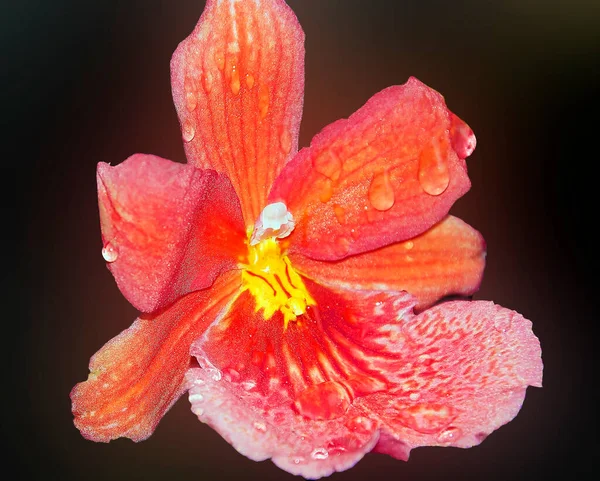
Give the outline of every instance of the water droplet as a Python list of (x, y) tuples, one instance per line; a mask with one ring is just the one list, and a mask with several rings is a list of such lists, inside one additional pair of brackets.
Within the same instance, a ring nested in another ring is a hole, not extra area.
[(380, 211), (385, 211), (390, 209), (395, 203), (395, 196), (393, 188), (387, 172), (383, 172), (374, 176), (369, 187), (368, 193), (369, 201), (374, 208)]
[(114, 246), (110, 243), (108, 243), (103, 247), (102, 252), (102, 256), (106, 262), (111, 263), (116, 261), (118, 257), (118, 251), (115, 246)]
[(190, 119), (186, 119), (188, 120), (185, 120), (182, 126), (182, 135), (184, 142), (188, 142), (192, 141), (195, 135), (195, 129), (194, 124)]
[(256, 386), (256, 382), (252, 380), (248, 380), (250, 381), (245, 381), (241, 383), (242, 387), (247, 391), (249, 391), (255, 388)]
[(317, 420), (327, 420), (336, 419), (346, 413), (352, 401), (350, 395), (344, 386), (337, 382), (333, 381), (328, 381), (310, 387), (301, 393), (297, 398), (294, 405), (300, 414), (310, 419)]
[(201, 402), (204, 400), (204, 396), (203, 395), (199, 393), (194, 393), (196, 394), (190, 394), (189, 397), (189, 401), (192, 403), (197, 402)]
[(415, 244), (411, 241), (409, 241), (404, 244), (405, 249), (409, 250), (413, 249), (414, 245)]
[(230, 85), (231, 91), (234, 95), (238, 95), (239, 92), (241, 87), (240, 80), (239, 72), (236, 66), (237, 65), (233, 65), (231, 69), (231, 78)]
[(319, 197), (320, 201), (324, 203), (328, 202), (331, 198), (333, 194), (333, 187), (331, 179), (327, 178), (326, 178), (321, 185), (322, 185), (322, 189), (321, 189)]
[(430, 145), (424, 148), (419, 157), (419, 171), (418, 176), (421, 186), (426, 193), (436, 196), (442, 194), (447, 188), (449, 184), (449, 170), (446, 158), (446, 148), (440, 140), (434, 140)]
[(265, 423), (256, 421), (253, 423), (253, 427), (258, 431), (263, 432), (263, 433), (267, 431), (267, 427)]
[(333, 207), (334, 213), (338, 222), (343, 225), (345, 222), (345, 217), (346, 211), (342, 206), (338, 204), (334, 204)]
[(503, 333), (510, 329), (512, 322), (512, 314), (508, 313), (504, 311), (499, 311), (494, 318), (494, 328), (498, 331)]
[(341, 174), (343, 166), (341, 159), (332, 151), (324, 151), (312, 159), (313, 168), (319, 173), (329, 178), (334, 182), (338, 180)]
[(223, 53), (220, 52), (215, 54), (215, 62), (219, 70), (224, 70), (225, 66), (225, 57)]
[(249, 89), (252, 89), (254, 85), (255, 81), (254, 77), (252, 74), (248, 73), (245, 78), (246, 80), (246, 84)]
[(350, 250), (350, 246), (352, 245), (352, 241), (346, 237), (338, 237), (335, 242), (334, 246), (334, 250), (335, 254), (341, 257), (346, 256)]
[(292, 141), (291, 134), (289, 130), (284, 128), (281, 133), (280, 138), (280, 142), (282, 150), (285, 154), (287, 154), (291, 151)]
[(328, 450), (324, 448), (315, 448), (311, 454), (312, 459), (322, 460), (328, 458), (329, 454)]
[(305, 462), (305, 459), (302, 457), (296, 457), (294, 458), (293, 459), (293, 463), (297, 465)]
[(197, 99), (194, 90), (193, 82), (191, 78), (187, 77), (184, 82), (185, 96), (186, 107), (189, 112), (193, 112), (197, 106)]
[(196, 357), (201, 368), (215, 381), (220, 381), (223, 375), (221, 371), (213, 364), (211, 362), (207, 357), (201, 354), (192, 354), (196, 356)]
[(451, 114), (451, 126), (450, 131), (452, 147), (455, 151), (460, 159), (464, 159), (470, 156), (476, 148), (476, 138), (474, 133), (470, 127), (456, 115)]
[(208, 95), (211, 92), (213, 84), (213, 77), (211, 73), (207, 72), (202, 78), (202, 84), (205, 91)]
[(259, 110), (260, 118), (263, 119), (267, 116), (269, 109), (269, 87), (265, 84), (261, 84), (259, 91), (258, 106)]
[(357, 416), (348, 420), (344, 425), (351, 431), (361, 433), (370, 433), (372, 430), (374, 425), (373, 421), (368, 418), (361, 416)]
[(438, 441), (443, 443), (454, 442), (462, 437), (462, 432), (459, 428), (450, 426), (441, 432), (438, 436)]
[(412, 406), (401, 408), (397, 419), (400, 423), (409, 428), (422, 433), (429, 434), (440, 432), (444, 428), (449, 425), (453, 418), (452, 410), (449, 406), (438, 404), (420, 404)]

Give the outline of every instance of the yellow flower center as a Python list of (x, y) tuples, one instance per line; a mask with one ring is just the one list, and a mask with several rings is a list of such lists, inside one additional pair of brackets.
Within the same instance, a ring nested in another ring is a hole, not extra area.
[(256, 302), (256, 312), (263, 308), (263, 315), (266, 320), (270, 319), (277, 311), (282, 311), (285, 329), (290, 321), (296, 321), (298, 317), (306, 312), (307, 306), (317, 304), (308, 292), (301, 278), (293, 268), (288, 257), (282, 254), (278, 241), (274, 238), (268, 238), (254, 245), (249, 245), (248, 264), (243, 266), (242, 278), (243, 282), (243, 290), (248, 290), (253, 296)]

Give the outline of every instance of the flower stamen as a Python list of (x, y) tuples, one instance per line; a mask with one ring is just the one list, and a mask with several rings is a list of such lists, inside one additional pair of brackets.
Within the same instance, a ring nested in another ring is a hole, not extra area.
[(308, 292), (299, 274), (294, 270), (288, 257), (282, 254), (278, 241), (273, 236), (254, 245), (249, 245), (248, 264), (244, 266), (242, 276), (244, 286), (242, 290), (248, 290), (256, 300), (256, 311), (262, 309), (265, 320), (269, 319), (278, 311), (282, 312), (285, 329), (291, 321), (296, 321), (298, 317), (304, 314), (309, 305), (317, 305)]

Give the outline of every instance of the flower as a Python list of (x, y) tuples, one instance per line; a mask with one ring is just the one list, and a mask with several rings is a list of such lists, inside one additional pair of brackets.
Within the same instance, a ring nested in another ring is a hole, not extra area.
[(76, 426), (87, 439), (106, 442), (122, 436), (138, 441), (147, 438), (173, 403), (187, 390), (194, 414), (214, 428), (239, 451), (255, 461), (270, 458), (284, 470), (313, 479), (349, 468), (372, 449), (406, 460), (411, 449), (420, 445), (471, 447), (518, 414), (528, 385), (541, 386), (541, 346), (522, 315), (489, 302), (460, 300), (437, 302), (449, 295), (469, 296), (478, 289), (484, 268), (485, 244), (479, 233), (447, 211), (470, 187), (465, 161), (475, 148), (475, 135), (465, 123), (448, 110), (441, 95), (415, 79), (380, 92), (348, 119), (333, 123), (316, 136), (309, 147), (296, 152), (303, 93), (303, 32), (284, 0), (210, 0), (195, 30), (176, 50), (171, 63), (173, 93), (189, 164), (179, 164), (150, 155), (137, 154), (115, 167), (99, 163), (98, 186), (104, 257), (123, 294), (142, 313), (131, 327), (110, 341), (91, 358), (89, 378), (71, 391)]

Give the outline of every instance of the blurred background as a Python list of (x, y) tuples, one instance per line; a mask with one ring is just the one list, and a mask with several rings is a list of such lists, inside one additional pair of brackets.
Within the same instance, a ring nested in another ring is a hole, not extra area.
[[(542, 478), (597, 479), (599, 400), (593, 385), (598, 378), (594, 365), (597, 288), (593, 206), (597, 206), (598, 101), (600, 45), (600, 1), (536, 1), (289, 0), (306, 33), (306, 96), (300, 143), (304, 147), (322, 127), (357, 110), (375, 92), (415, 76), (443, 94), (450, 108), (469, 123), (478, 137), (477, 149), (468, 162), (473, 188), (450, 211), (481, 231), (488, 244), (486, 277), (475, 299), (489, 299), (518, 311), (534, 322), (534, 331), (541, 341), (545, 366), (544, 389), (530, 388), (520, 415), (473, 449), (421, 448), (414, 451), (408, 464), (382, 455), (368, 454), (354, 469), (331, 477), (337, 480), (379, 479), (418, 480), (448, 479), (523, 480)], [(85, 441), (73, 426), (68, 395), (73, 385), (86, 378), (89, 357), (108, 340), (131, 324), (137, 313), (119, 293), (102, 259), (96, 199), (95, 167), (98, 160), (116, 164), (137, 151), (181, 161), (185, 158), (170, 89), (169, 60), (178, 43), (191, 32), (204, 7), (204, 1), (121, 1), (29, 0), (0, 7), (3, 84), (4, 184), (2, 210), (7, 242), (3, 280), (8, 310), (4, 317), (5, 373), (2, 436), (21, 479), (99, 480), (222, 479), (293, 479), (269, 462), (255, 463), (238, 454), (216, 433), (196, 420), (185, 397), (174, 406), (148, 441), (138, 444), (122, 439), (106, 445)]]

